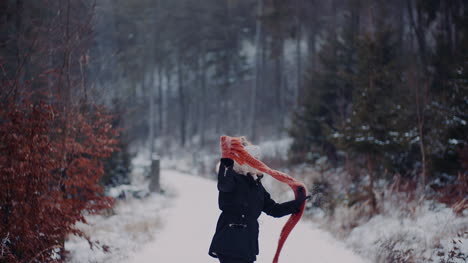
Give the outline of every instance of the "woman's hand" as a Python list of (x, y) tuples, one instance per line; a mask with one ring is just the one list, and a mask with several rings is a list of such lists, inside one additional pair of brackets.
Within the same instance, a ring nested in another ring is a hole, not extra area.
[(234, 163), (234, 161), (232, 159), (228, 158), (221, 158), (220, 163), (227, 168), (233, 167)]
[(304, 201), (306, 201), (311, 198), (311, 195), (307, 195), (309, 196), (305, 196), (299, 197), (293, 201), (295, 201), (295, 206), (293, 214), (294, 213), (299, 213), (301, 209), (301, 206)]

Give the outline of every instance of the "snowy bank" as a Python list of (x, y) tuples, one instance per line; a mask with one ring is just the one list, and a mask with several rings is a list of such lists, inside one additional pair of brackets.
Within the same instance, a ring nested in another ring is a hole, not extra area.
[(78, 224), (79, 228), (83, 230), (94, 241), (99, 241), (98, 247), (91, 248), (86, 240), (72, 235), (65, 243), (65, 248), (70, 251), (69, 262), (74, 263), (81, 263), (96, 262), (103, 263), (126, 262), (131, 251), (136, 251), (143, 244), (155, 238), (158, 234), (157, 230), (164, 227), (160, 217), (165, 214), (165, 209), (170, 203), (170, 198), (161, 195), (153, 194), (148, 197), (143, 199), (136, 199), (132, 198), (122, 201), (117, 202), (110, 215), (94, 215), (85, 217), (89, 224)]
[(457, 263), (466, 262), (463, 258), (468, 257), (468, 218), (464, 217), (456, 216), (451, 209), (440, 204), (436, 205), (426, 200), (423, 204), (416, 206), (411, 215), (403, 216), (395, 211), (394, 213), (385, 213), (374, 216), (368, 222), (353, 229), (346, 241), (353, 249), (372, 261), (377, 263), (382, 262), (450, 262)]
[(104, 263), (127, 262), (129, 256), (133, 251), (137, 251), (142, 245), (156, 238), (159, 230), (165, 226), (162, 219), (167, 211), (167, 207), (171, 206), (174, 195), (171, 187), (163, 184), (162, 187), (165, 191), (163, 195), (148, 192), (148, 179), (144, 175), (150, 164), (148, 155), (140, 152), (132, 161), (133, 170), (131, 176), (131, 185), (121, 185), (106, 190), (107, 195), (117, 198), (115, 206), (104, 215), (89, 215), (85, 217), (89, 224), (78, 224), (78, 227), (94, 241), (100, 242), (91, 249), (87, 240), (71, 235), (65, 243), (65, 247), (70, 253), (68, 257), (70, 263), (82, 263), (95, 262)]

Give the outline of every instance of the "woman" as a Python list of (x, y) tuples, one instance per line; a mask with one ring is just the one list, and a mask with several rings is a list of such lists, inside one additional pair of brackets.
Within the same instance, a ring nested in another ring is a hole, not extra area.
[[(302, 202), (311, 197), (308, 196), (300, 200), (294, 200), (279, 204), (272, 200), (269, 194), (261, 184), (262, 175), (258, 174), (256, 170), (246, 165), (241, 166), (228, 158), (222, 158), (218, 170), (218, 182), (217, 186), (219, 191), (218, 205), (222, 212), (218, 220), (215, 233), (209, 251), (209, 255), (213, 257), (218, 258), (221, 263), (250, 263), (255, 261), (259, 252), (258, 243), (259, 226), (257, 219), (260, 215), (262, 211), (271, 216), (276, 217), (280, 217), (294, 213), (299, 212)], [(254, 157), (259, 159), (260, 152), (258, 146), (249, 145), (244, 148)]]

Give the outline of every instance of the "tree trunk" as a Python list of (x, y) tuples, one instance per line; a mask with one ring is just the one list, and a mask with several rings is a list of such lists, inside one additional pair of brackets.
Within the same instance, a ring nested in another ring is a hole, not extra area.
[(12, 91), (14, 100), (18, 99), (17, 96), (19, 87), (21, 87), (24, 80), (24, 74), (23, 65), (27, 63), (23, 61), (27, 58), (23, 57), (21, 43), (21, 39), (23, 23), (23, 16), (24, 4), (23, 0), (16, 0), (15, 17), (16, 18), (15, 25), (15, 37), (14, 42), (15, 40), (16, 58), (17, 61), (16, 66), (17, 70), (16, 75), (15, 84)]
[(283, 118), (284, 114), (283, 101), (283, 91), (282, 93), (283, 85), (283, 76), (284, 78), (283, 69), (283, 42), (282, 29), (280, 25), (278, 36), (278, 39), (276, 39), (276, 49), (277, 55), (275, 59), (275, 89), (276, 105), (274, 106), (276, 109), (276, 117), (274, 120), (277, 124), (277, 130), (276, 135), (280, 138), (284, 126), (284, 122)]
[(160, 64), (158, 67), (158, 132), (159, 136), (161, 136), (163, 129), (163, 124), (164, 126), (163, 119), (163, 108), (164, 110), (163, 101), (163, 89), (162, 84), (163, 86), (163, 79), (162, 68)]
[(207, 97), (206, 88), (206, 71), (205, 52), (203, 47), (202, 50), (200, 60), (201, 66), (200, 64), (201, 92), (201, 101), (200, 99), (201, 106), (200, 127), (200, 146), (204, 148), (205, 142), (205, 132), (208, 127), (207, 128), (206, 121), (207, 118), (206, 113), (207, 113), (206, 109), (208, 101)]
[(301, 22), (302, 22), (300, 14), (301, 12), (302, 0), (296, 0), (296, 86), (294, 90), (293, 99), (293, 103), (295, 110), (299, 104), (299, 92), (301, 89), (302, 85), (301, 80), (302, 82), (302, 72), (301, 49), (301, 45), (302, 29)]
[(423, 84), (423, 88), (421, 91), (420, 86), (421, 84), (416, 83), (416, 97), (415, 95), (416, 103), (417, 124), (418, 128), (419, 142), (421, 157), (422, 165), (421, 178), (422, 188), (424, 189), (426, 185), (427, 169), (426, 171), (427, 166), (426, 157), (425, 137), (424, 129), (425, 121), (425, 116), (424, 109), (426, 104), (427, 96), (427, 84)]
[(374, 192), (374, 175), (373, 177), (374, 172), (373, 167), (374, 169), (374, 164), (373, 155), (372, 153), (368, 153), (366, 157), (367, 157), (367, 167), (369, 178), (369, 196), (371, 204), (372, 210), (373, 210), (373, 214), (376, 214), (377, 212), (377, 203), (376, 198)]
[(153, 154), (154, 152), (154, 144), (155, 134), (154, 130), (155, 116), (155, 111), (154, 98), (155, 98), (154, 94), (155, 90), (154, 83), (154, 73), (153, 69), (149, 69), (150, 75), (148, 78), (147, 85), (149, 94), (148, 99), (149, 107), (148, 122), (149, 130), (148, 141), (150, 148), (150, 159)]
[(170, 109), (173, 109), (167, 105), (171, 105), (171, 93), (169, 92), (171, 89), (171, 71), (169, 67), (167, 67), (165, 71), (166, 75), (166, 94), (163, 99), (165, 99), (166, 103), (165, 101), (164, 105), (168, 106), (164, 108), (164, 120), (163, 125), (164, 129), (163, 133), (166, 137), (167, 136), (169, 135), (170, 125), (169, 118), (170, 120)]
[(154, 58), (154, 39), (155, 38), (151, 37), (150, 43), (150, 48), (149, 53), (145, 60), (146, 74), (150, 74), (145, 79), (144, 88), (147, 88), (148, 95), (149, 111), (148, 118), (148, 122), (149, 130), (148, 139), (150, 154), (150, 160), (154, 152), (154, 144), (155, 134), (154, 130), (155, 118), (155, 104), (154, 106), (155, 98), (154, 73), (155, 73), (153, 64)]
[(186, 114), (185, 95), (183, 79), (183, 75), (181, 67), (181, 64), (180, 57), (177, 61), (177, 66), (178, 88), (178, 94), (180, 121), (180, 142), (182, 147), (184, 147), (186, 142)]
[(255, 123), (256, 123), (257, 91), (259, 88), (261, 81), (260, 82), (261, 64), (261, 44), (262, 28), (260, 16), (261, 17), (263, 13), (263, 0), (257, 0), (257, 15), (256, 24), (255, 47), (256, 51), (255, 55), (255, 59), (254, 74), (255, 78), (253, 82), (253, 87), (251, 92), (250, 111), (250, 123), (249, 123), (251, 139), (255, 141), (256, 135), (256, 127)]
[[(377, 210), (376, 197), (375, 199), (374, 188), (374, 175), (373, 177), (374, 171), (374, 153), (370, 152), (371, 153), (367, 153), (366, 158), (367, 158), (367, 162), (369, 177), (369, 192), (371, 204), (373, 211), (374, 214), (376, 214)], [(371, 93), (374, 88), (374, 81), (373, 76), (369, 76), (369, 89)], [(373, 31), (372, 31), (370, 32), (375, 32)]]
[(420, 56), (421, 61), (424, 66), (427, 66), (426, 49), (426, 45), (424, 33), (421, 23), (421, 17), (422, 15), (420, 10), (418, 8), (416, 11), (418, 22), (416, 22), (416, 20), (414, 16), (414, 12), (412, 2), (412, 0), (406, 0), (407, 5), (407, 9), (411, 26), (413, 29), (415, 33), (416, 38), (419, 49), (418, 49)]

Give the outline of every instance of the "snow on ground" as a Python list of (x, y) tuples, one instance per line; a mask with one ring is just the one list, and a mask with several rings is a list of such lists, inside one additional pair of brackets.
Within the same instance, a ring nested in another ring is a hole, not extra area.
[[(170, 192), (174, 192), (176, 196), (172, 203), (161, 218), (163, 229), (154, 230), (155, 239), (147, 243), (139, 250), (132, 252), (126, 260), (121, 262), (139, 263), (168, 262), (183, 263), (187, 262), (196, 263), (214, 263), (219, 262), (207, 254), (218, 216), (220, 212), (217, 205), (217, 191), (215, 182), (191, 175), (185, 174), (171, 170), (163, 170), (161, 180)], [(308, 222), (300, 222), (293, 231), (287, 241), (280, 258), (280, 262), (291, 263), (317, 262), (330, 263), (342, 262), (353, 263), (360, 263), (365, 261), (346, 248), (343, 244), (333, 239), (331, 235), (319, 229), (315, 224)], [(263, 215), (259, 218), (260, 226), (260, 254), (256, 263), (271, 262), (276, 248), (276, 243), (281, 229), (288, 217), (276, 219)]]
[[(110, 215), (93, 215), (85, 217), (89, 224), (78, 224), (78, 227), (86, 233), (94, 241), (98, 240), (100, 244), (92, 250), (85, 239), (74, 236), (70, 236), (65, 243), (65, 247), (70, 253), (68, 262), (75, 263), (107, 263), (127, 262), (129, 251), (138, 250), (143, 244), (152, 240), (158, 236), (157, 231), (165, 226), (161, 220), (167, 207), (171, 204), (171, 200), (165, 196), (154, 194), (144, 199), (135, 199), (131, 197), (124, 201), (118, 201)], [(101, 246), (108, 246), (109, 252), (105, 253)]]
[[(468, 256), (468, 219), (463, 216), (456, 216), (451, 209), (442, 204), (437, 204), (427, 201), (415, 207), (413, 216), (406, 216), (398, 213), (397, 207), (393, 213), (389, 212), (389, 208), (382, 214), (375, 216), (368, 222), (353, 229), (346, 241), (354, 250), (365, 256), (375, 262), (388, 262), (393, 258), (397, 257), (409, 260), (410, 256), (414, 262), (448, 262), (459, 263), (466, 262), (462, 257)], [(464, 256), (457, 258), (450, 258), (450, 251), (457, 252), (463, 252)], [(390, 204), (390, 201), (383, 204)]]

